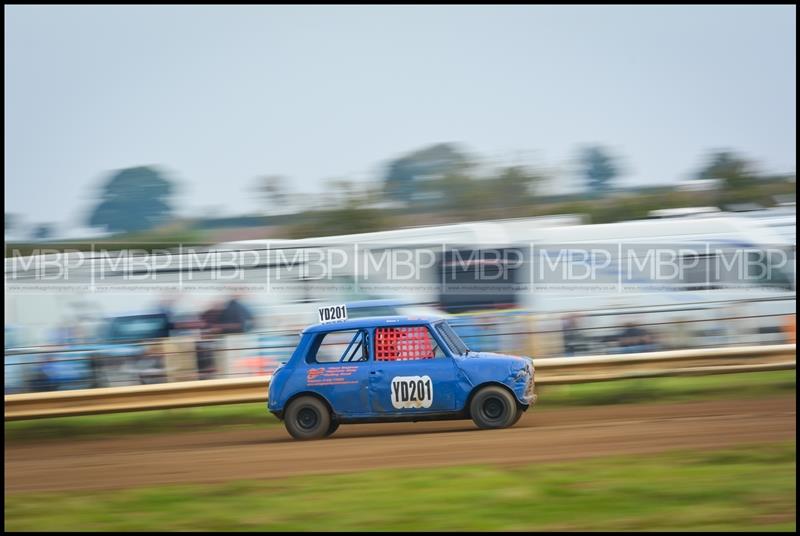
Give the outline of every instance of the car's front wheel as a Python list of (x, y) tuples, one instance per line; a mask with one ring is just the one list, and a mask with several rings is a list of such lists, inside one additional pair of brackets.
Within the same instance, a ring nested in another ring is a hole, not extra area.
[(340, 424), (337, 420), (332, 420), (330, 425), (326, 433), (326, 436), (329, 436), (336, 432)]
[(517, 408), (517, 412), (516, 416), (510, 426), (512, 426), (516, 424), (522, 417), (526, 411), (528, 409), (522, 407), (518, 405)]
[(470, 415), (477, 426), (483, 429), (504, 428), (512, 426), (521, 416), (515, 398), (505, 389), (498, 386), (486, 386), (476, 393), (470, 404)]
[(302, 396), (291, 402), (286, 410), (284, 418), (286, 428), (290, 435), (296, 439), (302, 440), (319, 439), (328, 435), (331, 425), (331, 416), (327, 406), (318, 398), (311, 396)]

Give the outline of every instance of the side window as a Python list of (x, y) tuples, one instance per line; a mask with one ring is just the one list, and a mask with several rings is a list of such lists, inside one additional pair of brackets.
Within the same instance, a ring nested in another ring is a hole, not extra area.
[(379, 328), (375, 329), (375, 361), (397, 361), (431, 359), (443, 357), (442, 351), (426, 326), (405, 326), (401, 327)]
[(368, 355), (365, 332), (361, 330), (348, 330), (346, 331), (335, 331), (327, 333), (317, 338), (315, 345), (315, 349), (308, 354), (306, 362), (313, 363), (363, 362), (368, 360)]

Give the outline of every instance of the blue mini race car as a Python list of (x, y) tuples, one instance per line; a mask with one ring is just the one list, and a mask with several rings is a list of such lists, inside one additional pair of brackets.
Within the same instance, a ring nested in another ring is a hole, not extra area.
[(395, 316), (346, 319), (346, 308), (344, 315), (334, 312), (327, 316), (335, 319), (309, 327), (302, 332), (300, 341), (288, 362), (275, 371), (269, 387), (268, 410), (284, 422), (289, 433), (296, 439), (316, 439), (332, 435), (341, 423), (350, 423), (472, 419), (479, 428), (501, 428), (513, 426), (535, 401), (533, 364), (531, 359), (506, 355), (471, 351), (444, 319)]

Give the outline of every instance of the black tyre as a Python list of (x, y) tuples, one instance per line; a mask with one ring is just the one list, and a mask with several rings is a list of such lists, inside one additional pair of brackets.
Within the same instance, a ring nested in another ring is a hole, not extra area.
[(337, 420), (332, 420), (330, 425), (326, 433), (326, 437), (331, 435), (336, 432), (340, 424)]
[(526, 409), (518, 405), (517, 406), (517, 414), (514, 420), (511, 424), (510, 426), (514, 425), (521, 419), (524, 414), (526, 410)]
[(521, 415), (515, 399), (506, 389), (496, 386), (486, 386), (476, 393), (470, 404), (470, 414), (472, 419), (479, 428), (486, 429), (506, 428), (513, 425)]
[(286, 410), (284, 419), (286, 428), (290, 435), (296, 439), (301, 440), (319, 439), (327, 436), (332, 422), (330, 412), (325, 404), (317, 398), (310, 396), (303, 396), (291, 402)]

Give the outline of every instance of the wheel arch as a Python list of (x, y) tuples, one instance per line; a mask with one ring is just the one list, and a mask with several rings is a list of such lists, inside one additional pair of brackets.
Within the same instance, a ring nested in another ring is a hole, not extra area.
[(282, 414), (285, 415), (286, 410), (293, 401), (301, 397), (306, 396), (310, 396), (316, 398), (322, 402), (327, 407), (332, 419), (337, 417), (337, 416), (330, 401), (320, 394), (314, 391), (301, 391), (292, 395), (284, 404)]
[(470, 409), (473, 398), (479, 391), (486, 387), (495, 386), (502, 388), (508, 392), (518, 407), (525, 407), (520, 402), (512, 389), (503, 383), (498, 381), (490, 380), (474, 386), (467, 397), (463, 410), (467, 415), (471, 417), (471, 411)]

